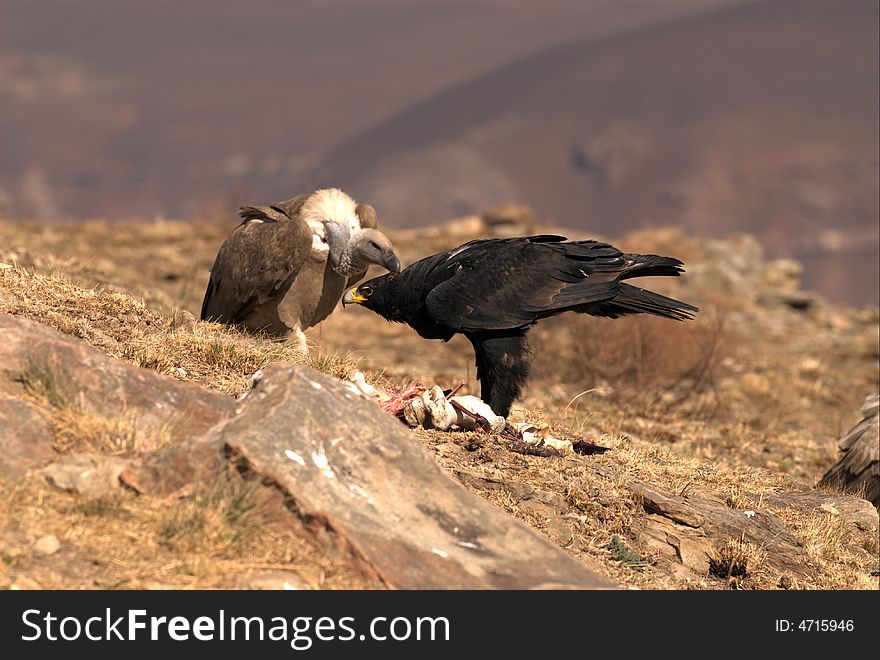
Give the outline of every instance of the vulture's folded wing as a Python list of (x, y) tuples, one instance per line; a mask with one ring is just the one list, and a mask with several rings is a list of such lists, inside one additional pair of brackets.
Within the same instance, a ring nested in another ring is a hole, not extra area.
[(874, 393), (866, 398), (862, 408), (863, 419), (846, 433), (839, 441), (839, 446), (842, 453), (839, 459), (820, 480), (819, 485), (837, 487), (849, 492), (858, 492), (876, 506), (880, 506), (880, 394)]
[(355, 212), (359, 220), (361, 228), (366, 229), (378, 229), (378, 224), (377, 213), (374, 207), (369, 204), (362, 203), (356, 205)]
[(229, 324), (242, 323), (256, 305), (263, 304), (283, 295), (309, 255), (312, 241), (312, 233), (306, 223), (288, 218), (276, 207), (270, 207), (274, 213), (281, 213), (284, 218), (267, 221), (268, 215), (256, 216), (259, 207), (248, 207), (248, 218), (235, 230), (221, 247), (214, 264), (202, 307), (200, 318)]
[(260, 223), (261, 222), (277, 222), (290, 220), (284, 209), (276, 205), (259, 205), (257, 206), (248, 206), (240, 207), (239, 211), (239, 215), (242, 219), (242, 224), (246, 224), (250, 222)]

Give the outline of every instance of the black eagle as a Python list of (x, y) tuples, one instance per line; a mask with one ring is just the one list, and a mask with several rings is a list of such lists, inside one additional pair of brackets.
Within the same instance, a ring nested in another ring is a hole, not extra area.
[(344, 293), (343, 304), (358, 303), (391, 321), (406, 323), (424, 338), (447, 341), (459, 332), (469, 339), (476, 352), (477, 377), (481, 382), (481, 398), (498, 414), (506, 417), (528, 378), (530, 352), (525, 335), (538, 320), (569, 311), (613, 318), (629, 314), (646, 313), (676, 320), (692, 319), (697, 307), (622, 282), (631, 278), (647, 276), (677, 276), (683, 272), (682, 261), (668, 256), (625, 254), (610, 244), (589, 240), (573, 242), (555, 234), (519, 238), (474, 240), (457, 248), (421, 259), (402, 271), (374, 278)]

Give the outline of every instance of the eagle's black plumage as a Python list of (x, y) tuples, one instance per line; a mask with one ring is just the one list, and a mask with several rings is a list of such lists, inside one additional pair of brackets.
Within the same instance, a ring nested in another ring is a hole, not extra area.
[(464, 334), (474, 346), (482, 399), (499, 415), (507, 416), (528, 377), (530, 352), (525, 338), (528, 331), (538, 320), (569, 311), (613, 318), (628, 314), (647, 313), (675, 320), (692, 319), (697, 307), (624, 283), (626, 279), (645, 276), (678, 276), (683, 270), (678, 259), (653, 255), (624, 254), (612, 245), (595, 241), (569, 241), (563, 236), (543, 235), (524, 238), (475, 240), (455, 249), (421, 259), (397, 274), (388, 274), (368, 281), (346, 293), (343, 303), (360, 303), (389, 320), (409, 324), (422, 337), (447, 341), (458, 332)]

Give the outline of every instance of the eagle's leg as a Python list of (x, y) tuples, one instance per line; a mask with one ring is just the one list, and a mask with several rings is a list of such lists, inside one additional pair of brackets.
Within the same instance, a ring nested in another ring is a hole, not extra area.
[(505, 417), (509, 415), (512, 404), (519, 396), (528, 377), (530, 366), (529, 361), (530, 353), (524, 330), (515, 331), (476, 333), (467, 335), (475, 348), (477, 367), (477, 377), (481, 383), (481, 399), (488, 404), (496, 414)]

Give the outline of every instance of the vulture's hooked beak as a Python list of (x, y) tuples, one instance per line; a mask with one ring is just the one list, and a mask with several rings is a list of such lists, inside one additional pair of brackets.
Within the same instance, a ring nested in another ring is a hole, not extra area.
[(383, 257), (383, 264), (386, 268), (388, 270), (393, 273), (399, 273), (401, 269), (399, 259), (393, 251), (389, 250)]
[(349, 304), (359, 304), (365, 302), (367, 298), (357, 293), (357, 287), (355, 287), (345, 292), (345, 293), (342, 299), (342, 303), (343, 307)]

